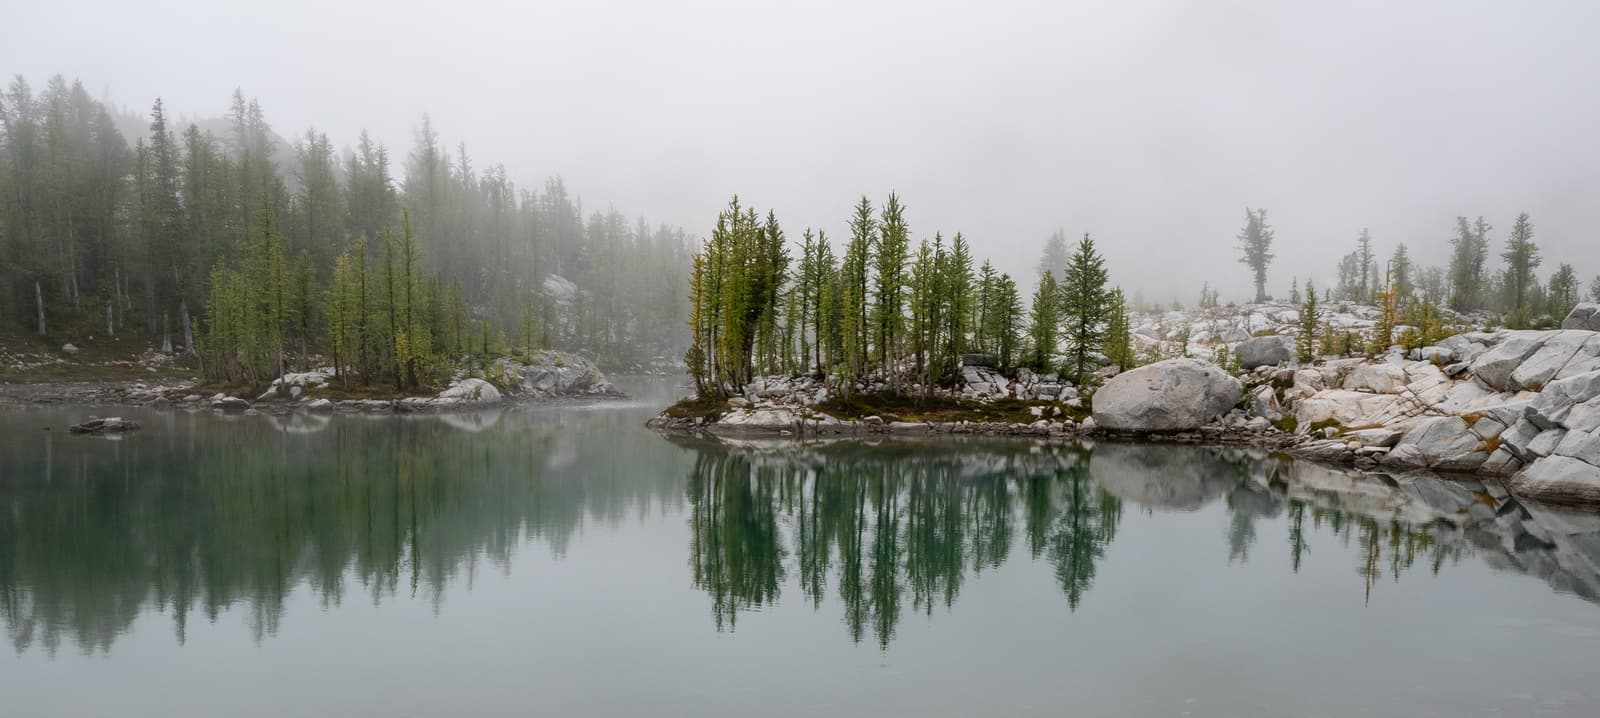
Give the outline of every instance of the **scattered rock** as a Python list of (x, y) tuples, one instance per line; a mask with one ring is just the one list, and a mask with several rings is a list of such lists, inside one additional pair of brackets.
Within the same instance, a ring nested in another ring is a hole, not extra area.
[(250, 402), (238, 397), (226, 396), (219, 394), (211, 400), (210, 407), (215, 410), (220, 410), (226, 412), (243, 412), (251, 408)]
[(1295, 360), (1296, 348), (1295, 341), (1292, 337), (1282, 336), (1261, 336), (1242, 341), (1233, 350), (1244, 369), (1253, 369), (1264, 366), (1273, 366), (1290, 363)]

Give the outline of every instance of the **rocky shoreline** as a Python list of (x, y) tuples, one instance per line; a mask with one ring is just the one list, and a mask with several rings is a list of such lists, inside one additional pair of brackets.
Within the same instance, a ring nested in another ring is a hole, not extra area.
[(970, 366), (953, 395), (990, 401), (999, 396), (1036, 401), (1031, 422), (894, 421), (872, 416), (843, 421), (817, 408), (834, 388), (811, 378), (763, 378), (722, 409), (697, 416), (660, 415), (648, 424), (661, 432), (727, 437), (864, 437), (886, 435), (956, 435), (1045, 437), (1065, 441), (1102, 437), (1260, 447), (1326, 463), (1397, 472), (1431, 472), (1499, 477), (1521, 497), (1554, 504), (1600, 506), (1600, 306), (1585, 303), (1574, 310), (1561, 329), (1480, 331), (1454, 335), (1436, 344), (1406, 352), (1397, 347), (1375, 358), (1323, 358), (1304, 365), (1293, 360), (1292, 344), (1282, 335), (1247, 338), (1228, 347), (1246, 369), (1239, 378), (1204, 360), (1173, 358), (1111, 376), (1090, 392), (1090, 414), (1078, 422), (1066, 417), (1082, 391), (1050, 378), (1024, 374), (1013, 381)]
[(0, 406), (28, 406), (143, 407), (157, 409), (209, 410), (224, 413), (284, 415), (294, 413), (432, 413), (477, 410), (501, 405), (573, 399), (626, 398), (591, 361), (572, 354), (544, 350), (523, 361), (503, 358), (478, 374), (488, 379), (459, 372), (445, 389), (432, 396), (340, 398), (332, 368), (285, 374), (252, 400), (223, 393), (200, 391), (196, 382), (172, 381), (59, 381), (0, 384)]

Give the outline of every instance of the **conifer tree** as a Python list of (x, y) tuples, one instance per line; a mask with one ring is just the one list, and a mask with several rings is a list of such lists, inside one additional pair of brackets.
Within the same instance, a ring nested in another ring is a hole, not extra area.
[(1472, 225), (1465, 216), (1458, 216), (1456, 237), (1452, 239), (1452, 253), (1448, 271), (1451, 289), (1450, 306), (1457, 311), (1469, 311), (1483, 308), (1485, 295), (1486, 265), (1489, 245), (1488, 232), (1491, 228), (1481, 215)]
[(1017, 355), (1023, 311), (1022, 303), (1016, 282), (1007, 274), (1001, 274), (996, 282), (995, 300), (996, 306), (992, 314), (994, 324), (992, 335), (998, 354), (998, 363), (1001, 369), (1008, 369), (1014, 366)]
[(1104, 335), (1104, 320), (1106, 312), (1108, 274), (1092, 240), (1086, 232), (1070, 259), (1061, 292), (1068, 354), (1069, 369), (1078, 382), (1082, 383), (1088, 374), (1092, 356), (1100, 350)]
[(869, 296), (869, 267), (874, 257), (873, 246), (878, 227), (871, 204), (864, 195), (855, 206), (854, 213), (849, 223), (851, 234), (842, 262), (840, 277), (842, 286), (839, 291), (840, 316), (844, 325), (844, 367), (851, 379), (859, 379), (865, 375), (869, 358), (869, 312), (871, 308)]
[(874, 260), (874, 274), (875, 282), (873, 299), (874, 339), (878, 363), (885, 372), (892, 387), (898, 387), (898, 376), (892, 361), (900, 347), (903, 331), (909, 250), (909, 228), (905, 221), (904, 210), (895, 194), (891, 193), (882, 211), (877, 225), (878, 235)]
[(1409, 255), (1409, 250), (1403, 242), (1396, 246), (1389, 262), (1389, 273), (1392, 278), (1397, 293), (1402, 304), (1407, 303), (1415, 291), (1415, 270)]
[(1516, 316), (1526, 320), (1529, 291), (1535, 282), (1534, 271), (1541, 263), (1540, 251), (1533, 240), (1533, 228), (1526, 212), (1519, 214), (1508, 237), (1501, 257), (1506, 263), (1505, 290), (1508, 294), (1507, 308)]
[(1131, 330), (1126, 299), (1122, 289), (1118, 287), (1113, 289), (1107, 296), (1105, 354), (1110, 362), (1124, 370), (1133, 368), (1136, 362), (1131, 339)]
[(1037, 371), (1048, 371), (1051, 367), (1051, 361), (1057, 348), (1058, 313), (1062, 304), (1054, 272), (1042, 272), (1032, 300), (1028, 355), (1024, 364)]
[(1275, 234), (1266, 221), (1266, 210), (1252, 210), (1247, 208), (1247, 223), (1238, 238), (1237, 248), (1241, 253), (1240, 262), (1250, 267), (1253, 277), (1255, 292), (1255, 303), (1261, 303), (1268, 300), (1265, 290), (1267, 269), (1275, 255), (1270, 251)]
[(1579, 298), (1579, 281), (1574, 268), (1569, 263), (1561, 263), (1551, 276), (1548, 285), (1548, 314), (1554, 321), (1560, 321), (1577, 305)]
[[(1301, 363), (1310, 363), (1315, 359), (1317, 346), (1317, 332), (1322, 315), (1313, 281), (1309, 278), (1306, 284), (1305, 297), (1300, 309), (1299, 326), (1296, 343), (1297, 357)], [(1324, 336), (1324, 342), (1328, 337)]]

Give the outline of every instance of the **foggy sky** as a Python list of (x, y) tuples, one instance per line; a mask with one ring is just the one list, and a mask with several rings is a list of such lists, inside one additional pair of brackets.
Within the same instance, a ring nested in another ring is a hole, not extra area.
[(1600, 141), (1600, 44), (1591, 42), (1600, 3), (1586, 2), (1037, 2), (531, 2), (220, 2), (195, 0), (139, 3), (21, 0), (4, 11), (16, 29), (0, 47), (0, 72), (24, 74), (38, 88), (54, 72), (80, 78), (93, 95), (144, 113), (158, 94), (178, 116), (221, 116), (236, 85), (260, 100), (275, 131), (289, 138), (313, 125), (344, 147), (365, 127), (402, 158), (425, 111), (450, 147), (465, 139), (479, 169), (498, 161), (523, 185), (560, 173), (591, 209), (608, 205), (705, 235), (731, 193), (777, 215), (794, 239), (809, 224), (843, 240), (849, 207), (864, 192), (876, 202), (898, 190), (916, 236), (961, 231), (1002, 269), (1029, 277), (1043, 240), (1057, 227), (1097, 237), (1119, 285), (1192, 304), (1202, 280), (1223, 285), (1223, 300), (1246, 297), (1250, 278), (1232, 248), (1247, 207), (1266, 207), (1279, 238), (1268, 290), (1285, 295), (1292, 274), (1332, 284), (1336, 263), (1365, 225), (1384, 254), (1404, 240), (1421, 263), (1442, 263), (1456, 215), (1487, 216), (1497, 252), (1517, 212), (1530, 211), (1545, 258), (1541, 279), (1561, 261), (1574, 262), (1585, 282), (1600, 271)]

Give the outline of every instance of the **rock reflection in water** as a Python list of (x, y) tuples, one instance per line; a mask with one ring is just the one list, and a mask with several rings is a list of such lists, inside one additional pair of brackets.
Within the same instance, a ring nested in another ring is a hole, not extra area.
[(1009, 443), (891, 440), (879, 444), (678, 440), (700, 452), (689, 479), (692, 566), (695, 584), (710, 596), (713, 621), (719, 629), (733, 630), (740, 613), (777, 603), (791, 579), (807, 602), (819, 609), (831, 593), (840, 602), (850, 638), (861, 642), (869, 633), (886, 648), (905, 608), (925, 613), (954, 604), (966, 579), (1007, 562), (1019, 531), (1029, 558), (1048, 562), (1070, 610), (1086, 599), (1128, 506), (1154, 513), (1195, 511), (1222, 500), (1228, 512), (1228, 560), (1248, 562), (1260, 542), (1256, 523), (1287, 514), (1285, 545), (1293, 572), (1298, 572), (1315, 542), (1330, 540), (1356, 548), (1354, 572), (1369, 602), (1378, 583), (1418, 569), (1434, 573), (1476, 551), (1492, 565), (1540, 577), (1556, 589), (1595, 601), (1600, 594), (1600, 519), (1517, 504), (1497, 485), (1420, 476), (1394, 477), (1356, 474), (1250, 450), (1108, 443), (1073, 446)]

